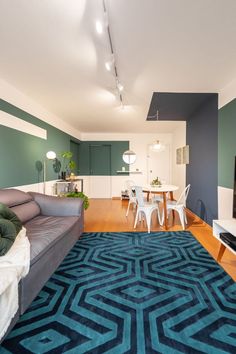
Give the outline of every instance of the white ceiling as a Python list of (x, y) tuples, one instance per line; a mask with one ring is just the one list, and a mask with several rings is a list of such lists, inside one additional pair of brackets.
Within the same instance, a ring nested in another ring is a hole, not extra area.
[(107, 33), (100, 36), (95, 33), (95, 21), (103, 17), (102, 0), (0, 0), (0, 77), (10, 83), (49, 110), (82, 132), (166, 132), (171, 129), (171, 125), (145, 121), (153, 91), (174, 92), (217, 92), (224, 87), (236, 76), (236, 47), (235, 43), (236, 33), (236, 0), (107, 0), (108, 17), (119, 77), (125, 87), (123, 95), (126, 109), (121, 109), (116, 95), (114, 77), (105, 69), (104, 64), (110, 53)]

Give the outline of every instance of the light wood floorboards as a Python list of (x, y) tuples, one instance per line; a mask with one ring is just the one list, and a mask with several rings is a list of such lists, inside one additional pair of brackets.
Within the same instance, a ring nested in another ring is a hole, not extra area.
[[(90, 199), (90, 207), (85, 212), (85, 232), (95, 232), (112, 231), (110, 232), (128, 231), (132, 232), (137, 231), (147, 231), (146, 225), (144, 222), (138, 223), (136, 230), (133, 227), (134, 224), (135, 210), (131, 208), (128, 217), (125, 216), (128, 202), (126, 200), (98, 199)], [(188, 223), (186, 230), (190, 231), (212, 256), (216, 260), (220, 245), (220, 244), (212, 235), (212, 228), (195, 215), (188, 211), (187, 215)], [(236, 281), (236, 257), (230, 251), (226, 250), (220, 263), (220, 264), (231, 277)], [(169, 222), (169, 230), (172, 231), (182, 230), (177, 213), (173, 221), (171, 216)], [(151, 227), (151, 231), (163, 231), (164, 229), (158, 223), (156, 215), (154, 212)]]

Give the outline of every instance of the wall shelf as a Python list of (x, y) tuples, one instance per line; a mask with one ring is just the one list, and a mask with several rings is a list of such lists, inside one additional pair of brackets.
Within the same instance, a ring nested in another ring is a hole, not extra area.
[(143, 172), (139, 170), (138, 171), (134, 170), (129, 170), (131, 171), (125, 170), (127, 171), (120, 170), (115, 171), (119, 174), (123, 174), (127, 173), (132, 174), (142, 174)]

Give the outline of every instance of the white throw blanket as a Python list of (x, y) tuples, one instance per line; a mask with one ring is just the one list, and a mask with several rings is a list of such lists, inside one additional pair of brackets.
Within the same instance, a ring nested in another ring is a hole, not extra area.
[(24, 226), (17, 236), (12, 246), (6, 255), (0, 257), (0, 341), (6, 332), (9, 326), (12, 319), (16, 313), (18, 309), (19, 304), (18, 295), (18, 283), (22, 277), (26, 276), (29, 271), (30, 261), (30, 244), (28, 239), (26, 235), (26, 230)]

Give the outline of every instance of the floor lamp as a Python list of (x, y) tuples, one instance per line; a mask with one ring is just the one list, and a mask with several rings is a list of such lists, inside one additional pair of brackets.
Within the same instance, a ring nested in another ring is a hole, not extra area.
[(56, 157), (56, 153), (53, 151), (48, 151), (46, 154), (46, 159), (44, 159), (43, 177), (43, 182), (44, 182), (43, 187), (43, 191), (44, 195), (46, 191), (46, 174), (47, 170), (46, 172), (47, 164), (47, 159), (50, 160), (54, 160)]

